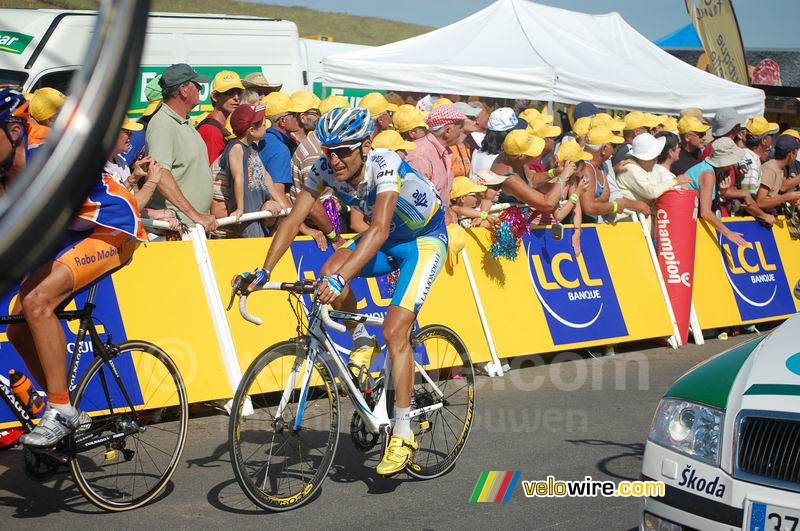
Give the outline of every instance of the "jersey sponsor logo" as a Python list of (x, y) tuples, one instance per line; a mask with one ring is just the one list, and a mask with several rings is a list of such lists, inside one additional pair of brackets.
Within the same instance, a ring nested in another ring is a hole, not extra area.
[(571, 244), (572, 229), (566, 229), (563, 239), (557, 241), (552, 239), (551, 232), (546, 229), (534, 229), (530, 234), (523, 237), (523, 245), (526, 250), (533, 289), (542, 306), (554, 344), (558, 345), (626, 336), (628, 332), (595, 228), (589, 227), (583, 229), (581, 240), (582, 254), (576, 257)]
[(732, 231), (742, 233), (744, 238), (751, 244), (750, 248), (737, 246), (722, 235), (718, 236), (725, 273), (733, 292), (741, 316), (743, 321), (791, 314), (795, 312), (795, 308), (778, 249), (772, 230), (762, 226), (755, 221), (724, 222)]
[(796, 353), (791, 356), (786, 360), (785, 364), (788, 370), (798, 376), (800, 376), (800, 353)]
[[(124, 342), (127, 338), (116, 296), (113, 283), (111, 278), (105, 278), (99, 282), (95, 308), (93, 313), (98, 333), (103, 341), (110, 332), (116, 344)], [(79, 321), (62, 322), (67, 341), (68, 363), (76, 352), (80, 357), (77, 374), (73, 378), (68, 374), (70, 391), (74, 389), (85, 371), (94, 359), (92, 344), (88, 337), (76, 345)], [(129, 354), (115, 358), (115, 364), (135, 405), (143, 405), (143, 399), (132, 360)], [(0, 373), (7, 374), (10, 369), (22, 370), (30, 379), (31, 375), (25, 368), (24, 363), (7, 339), (5, 324), (0, 326), (0, 352), (5, 352), (0, 358)], [(100, 405), (107, 402), (99, 379), (95, 378), (86, 391), (87, 403)], [(10, 313), (17, 296), (17, 288), (0, 297), (0, 313)], [(65, 310), (75, 310), (82, 307), (86, 299), (88, 289), (84, 289), (66, 306)], [(123, 403), (125, 399), (117, 386), (113, 385), (109, 387), (113, 403)], [(0, 423), (16, 420), (7, 408), (0, 407)], [(37, 388), (41, 389), (41, 382), (36, 382)]]
[(429, 205), (427, 195), (425, 192), (417, 188), (412, 195), (416, 207), (428, 208)]

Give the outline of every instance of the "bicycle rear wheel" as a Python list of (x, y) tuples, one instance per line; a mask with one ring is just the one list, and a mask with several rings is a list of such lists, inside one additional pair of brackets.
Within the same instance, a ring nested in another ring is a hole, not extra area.
[[(317, 357), (312, 366), (310, 383), (305, 404), (301, 405), (300, 386), (309, 360), (299, 340), (277, 343), (260, 354), (246, 371), (234, 398), (229, 426), (230, 457), (236, 479), (248, 498), (260, 507), (273, 511), (282, 511), (296, 508), (309, 500), (324, 480), (330, 468), (337, 448), (339, 433), (339, 399), (333, 379), (326, 364)], [(302, 408), (302, 424), (298, 432), (294, 430), (295, 419)], [(287, 389), (286, 402), (282, 414), (278, 414), (282, 396)], [(247, 410), (252, 404), (252, 414)]]
[(412, 347), (415, 358), (426, 374), (428, 379), (416, 367), (413, 387), (412, 410), (428, 406), (442, 404), (439, 408), (411, 419), (411, 426), (419, 446), (406, 470), (409, 475), (421, 479), (432, 479), (447, 473), (454, 465), (465, 444), (471, 429), (474, 407), (474, 372), (471, 359), (463, 342), (454, 331), (442, 325), (429, 325), (421, 328), (412, 335)]
[[(160, 494), (175, 471), (184, 447), (188, 425), (188, 401), (183, 380), (173, 360), (159, 346), (143, 341), (128, 341), (118, 346), (120, 352), (108, 362), (100, 357), (95, 358), (80, 380), (74, 398), (75, 406), (93, 416), (91, 426), (73, 435), (76, 447), (104, 438), (110, 438), (105, 444), (75, 454), (70, 461), (70, 467), (78, 489), (92, 504), (109, 511), (124, 511), (142, 506)], [(126, 394), (130, 397), (133, 408), (129, 404)]]

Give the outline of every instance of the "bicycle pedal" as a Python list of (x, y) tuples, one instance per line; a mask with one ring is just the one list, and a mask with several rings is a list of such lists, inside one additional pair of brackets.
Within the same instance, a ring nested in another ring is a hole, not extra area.
[(105, 451), (104, 457), (105, 461), (111, 461), (115, 459), (116, 459), (116, 450), (113, 449), (106, 452)]

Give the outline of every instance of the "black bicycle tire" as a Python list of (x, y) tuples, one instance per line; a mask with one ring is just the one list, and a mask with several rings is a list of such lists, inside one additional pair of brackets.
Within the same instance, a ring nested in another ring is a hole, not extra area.
[[(116, 346), (120, 352), (136, 349), (153, 354), (158, 359), (166, 366), (176, 385), (178, 391), (181, 414), (179, 442), (177, 449), (164, 473), (155, 486), (139, 497), (126, 503), (110, 502), (97, 495), (84, 479), (77, 464), (78, 460), (72, 457), (69, 464), (72, 476), (78, 489), (85, 498), (94, 505), (109, 512), (121, 512), (136, 509), (146, 504), (159, 495), (172, 477), (180, 461), (185, 445), (188, 429), (188, 400), (185, 384), (177, 366), (168, 354), (155, 344), (146, 341), (136, 340), (130, 340)], [(80, 379), (73, 400), (75, 404), (79, 404), (83, 393), (89, 381), (106, 362), (102, 357), (96, 357)]]
[[(329, 438), (328, 448), (321, 467), (316, 472), (312, 489), (307, 492), (301, 492), (286, 498), (280, 498), (267, 495), (251, 484), (247, 475), (243, 469), (244, 465), (238, 443), (238, 429), (244, 405), (248, 396), (247, 392), (261, 370), (273, 360), (286, 355), (295, 355), (298, 344), (297, 340), (289, 340), (274, 344), (263, 351), (255, 358), (243, 375), (232, 403), (228, 434), (229, 456), (236, 480), (245, 495), (256, 505), (271, 512), (281, 512), (295, 509), (310, 501), (321, 486), (331, 467), (337, 450), (340, 433), (340, 401), (336, 383), (327, 364), (318, 358), (315, 362), (315, 366), (326, 383), (331, 404), (331, 414), (336, 416), (332, 433), (333, 440), (331, 445)], [(291, 348), (291, 352), (282, 352)]]
[(468, 378), (471, 385), (471, 391), (469, 395), (468, 411), (465, 417), (465, 424), (459, 439), (453, 449), (448, 453), (446, 465), (436, 467), (435, 472), (426, 472), (425, 468), (414, 462), (412, 456), (412, 461), (405, 469), (408, 474), (415, 478), (424, 480), (438, 478), (452, 470), (465, 446), (471, 430), (475, 405), (475, 373), (471, 358), (465, 344), (455, 331), (443, 325), (431, 324), (420, 328), (412, 334), (412, 341), (416, 338), (431, 333), (437, 333), (450, 342), (456, 349), (463, 363), (464, 367), (470, 369)]

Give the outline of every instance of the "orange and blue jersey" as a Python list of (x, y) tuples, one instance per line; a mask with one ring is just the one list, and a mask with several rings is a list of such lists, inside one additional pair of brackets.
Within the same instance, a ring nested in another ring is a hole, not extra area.
[(147, 241), (147, 235), (141, 222), (139, 209), (135, 197), (111, 175), (104, 173), (91, 191), (81, 208), (78, 215), (83, 220), (88, 221), (100, 227), (123, 232), (141, 241)]

